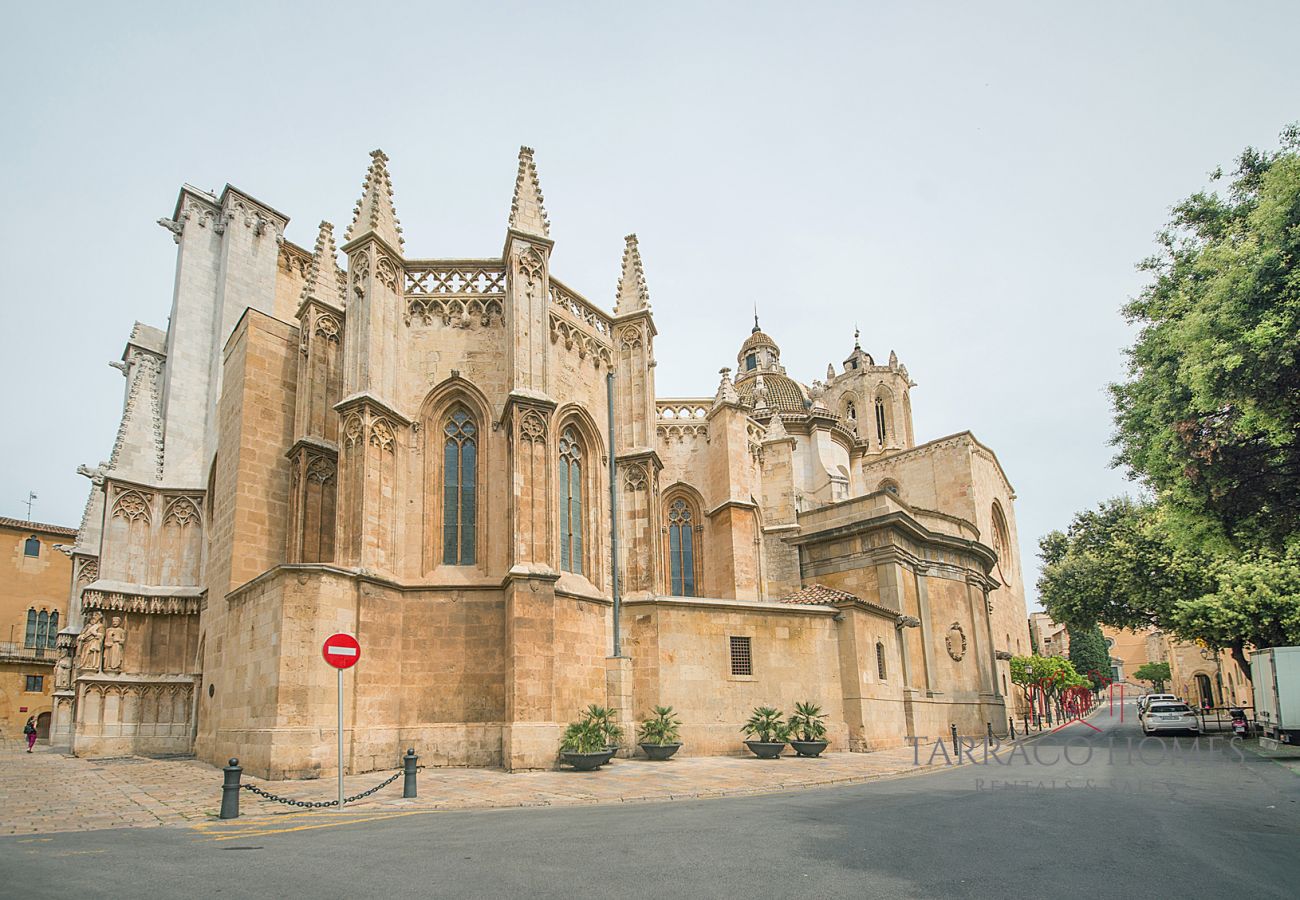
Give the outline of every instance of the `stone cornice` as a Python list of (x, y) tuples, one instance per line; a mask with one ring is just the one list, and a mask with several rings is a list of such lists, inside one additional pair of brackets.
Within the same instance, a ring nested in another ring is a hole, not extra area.
[(298, 438), (284, 455), (288, 458), (293, 458), (303, 448), (326, 454), (337, 456), (339, 446), (335, 443), (315, 436), (303, 436)]
[(342, 320), (346, 318), (346, 311), (341, 307), (320, 299), (313, 295), (305, 298), (301, 300), (295, 313), (295, 318), (300, 321), (309, 307), (317, 307), (322, 311), (338, 317)]
[[(983, 562), (989, 571), (996, 562), (996, 554), (988, 547), (976, 541), (931, 531), (902, 510), (816, 531), (806, 530), (800, 536), (786, 539), (788, 543), (798, 546), (816, 542), (829, 541), (886, 528), (892, 528), (902, 532), (919, 543), (968, 552)], [(924, 566), (935, 566), (934, 561), (916, 560), (916, 564)]]
[[(338, 250), (349, 257), (357, 250), (362, 249), (366, 243), (372, 242), (376, 244), (389, 256), (403, 266), (405, 266), (405, 259), (401, 251), (395, 249), (386, 241), (373, 231), (368, 228), (365, 232), (341, 245)], [(397, 294), (403, 294), (400, 289)]]
[(615, 459), (617, 464), (636, 462), (649, 463), (656, 472), (661, 471), (663, 467), (662, 461), (657, 451), (652, 448), (632, 448), (624, 452), (616, 454)]
[(555, 245), (554, 239), (535, 235), (512, 228), (507, 228), (505, 242), (500, 260), (508, 264), (511, 258), (511, 246), (513, 241), (517, 240), (528, 244), (545, 248), (548, 255)]
[(653, 596), (634, 599), (625, 599), (621, 602), (624, 607), (641, 606), (659, 606), (679, 608), (691, 608), (766, 613), (781, 615), (835, 616), (839, 612), (831, 606), (788, 604), (784, 604), (777, 601), (749, 600), (667, 596)]
[(369, 391), (359, 391), (343, 399), (332, 408), (341, 414), (340, 415), (359, 407), (370, 406), (376, 408), (386, 415), (395, 419), (404, 426), (410, 426), (413, 420), (397, 410), (393, 405)]
[(728, 499), (723, 501), (711, 509), (706, 511), (705, 515), (710, 518), (728, 508), (739, 508), (749, 510), (757, 510), (757, 504), (749, 501), (745, 501), (734, 499)]

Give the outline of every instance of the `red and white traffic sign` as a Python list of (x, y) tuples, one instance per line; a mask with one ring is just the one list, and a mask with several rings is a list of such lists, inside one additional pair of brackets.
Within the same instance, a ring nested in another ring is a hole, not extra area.
[(359, 661), (361, 649), (358, 640), (352, 635), (345, 633), (335, 633), (325, 640), (322, 651), (325, 661), (330, 665), (340, 670), (352, 667)]

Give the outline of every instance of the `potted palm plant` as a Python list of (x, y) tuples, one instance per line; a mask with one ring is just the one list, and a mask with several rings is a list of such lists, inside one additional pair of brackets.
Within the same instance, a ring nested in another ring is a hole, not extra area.
[(642, 722), (639, 731), (640, 747), (650, 760), (666, 760), (673, 756), (681, 746), (678, 728), (681, 723), (674, 716), (672, 707), (655, 706), (653, 710), (654, 715)]
[(777, 759), (785, 746), (789, 730), (780, 711), (770, 707), (759, 707), (754, 709), (753, 713), (741, 731), (751, 737), (743, 743), (760, 759)]
[(600, 728), (605, 740), (604, 746), (613, 752), (611, 756), (619, 750), (624, 736), (623, 730), (615, 721), (617, 710), (612, 708), (606, 708), (592, 703), (586, 710), (584, 714), (585, 720), (593, 722)]
[(591, 771), (606, 763), (614, 753), (606, 747), (606, 734), (598, 723), (588, 718), (584, 718), (567, 726), (562, 738), (561, 749), (561, 757), (563, 762), (580, 771)]
[(787, 720), (791, 745), (800, 757), (817, 757), (825, 750), (829, 742), (825, 739), (826, 729), (824, 721), (826, 714), (821, 711), (820, 707), (810, 701), (795, 704), (795, 711)]

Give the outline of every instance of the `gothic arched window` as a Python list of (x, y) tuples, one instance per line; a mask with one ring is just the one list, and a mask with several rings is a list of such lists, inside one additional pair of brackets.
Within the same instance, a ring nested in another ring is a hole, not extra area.
[(885, 402), (883, 397), (878, 396), (875, 400), (875, 412), (877, 435), (879, 442), (882, 446), (886, 443), (887, 435)]
[(572, 426), (564, 430), (559, 441), (560, 556), (562, 570), (582, 574), (583, 570), (583, 509), (582, 505), (583, 455), (576, 431)]
[(845, 404), (845, 418), (849, 421), (856, 422), (857, 416), (856, 407), (853, 401), (851, 400)]
[(477, 486), (477, 451), (478, 431), (473, 417), (462, 407), (456, 407), (448, 417), (444, 425), (443, 505), (443, 563), (447, 565), (473, 565), (476, 560)]
[(696, 596), (694, 531), (695, 525), (692, 509), (684, 498), (680, 497), (672, 501), (668, 509), (669, 559), (671, 594), (675, 596)]
[(878, 673), (878, 677), (880, 681), (885, 681), (887, 675), (884, 646), (883, 643), (878, 641), (875, 648)]
[(37, 612), (34, 608), (30, 608), (27, 615), (25, 639), (24, 645), (27, 649), (36, 647), (36, 642), (38, 622)]
[(34, 646), (39, 649), (44, 649), (47, 645), (49, 638), (48, 625), (49, 627), (49, 616), (47, 611), (41, 610), (37, 617), (37, 625)]
[(59, 630), (59, 612), (56, 610), (51, 613), (49, 618), (47, 636), (46, 648), (51, 649), (56, 647), (57, 637)]

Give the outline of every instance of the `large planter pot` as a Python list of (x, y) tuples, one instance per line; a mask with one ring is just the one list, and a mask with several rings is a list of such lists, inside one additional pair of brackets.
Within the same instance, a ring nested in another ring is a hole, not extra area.
[(779, 758), (780, 754), (786, 745), (784, 741), (772, 742), (765, 742), (753, 740), (747, 740), (743, 742), (759, 759), (774, 759)]
[(640, 747), (649, 760), (656, 761), (666, 760), (672, 757), (680, 748), (683, 745), (680, 743), (662, 744), (641, 743)]
[(579, 771), (591, 771), (606, 763), (613, 755), (611, 751), (605, 750), (588, 753), (581, 753), (562, 751), (561, 756), (563, 762)]
[(816, 741), (809, 741), (791, 740), (790, 744), (796, 751), (799, 756), (810, 758), (818, 757), (827, 747), (829, 742), (824, 740)]

